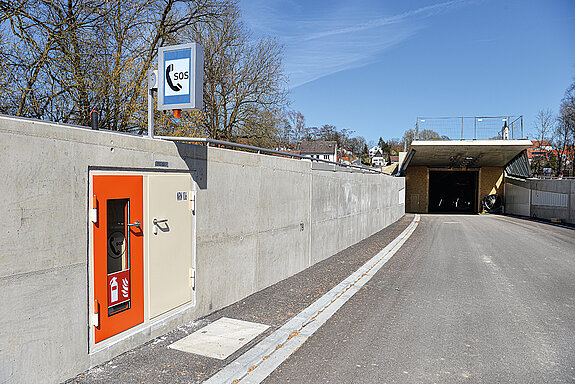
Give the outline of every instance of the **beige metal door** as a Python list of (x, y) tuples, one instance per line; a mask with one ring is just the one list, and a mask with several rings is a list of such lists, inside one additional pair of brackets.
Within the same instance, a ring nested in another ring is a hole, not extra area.
[(149, 318), (152, 318), (193, 300), (193, 269), (194, 265), (193, 254), (193, 180), (190, 174), (161, 174), (148, 176), (148, 216), (147, 214), (149, 237), (148, 259), (149, 283)]

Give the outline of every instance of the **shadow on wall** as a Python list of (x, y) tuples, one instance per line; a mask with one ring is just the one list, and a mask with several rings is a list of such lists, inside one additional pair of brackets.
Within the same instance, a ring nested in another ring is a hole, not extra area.
[(207, 189), (207, 157), (208, 147), (203, 145), (199, 145), (187, 143), (175, 142), (174, 143), (179, 154), (186, 164), (190, 171), (195, 171), (196, 177), (195, 181), (198, 187), (202, 190)]

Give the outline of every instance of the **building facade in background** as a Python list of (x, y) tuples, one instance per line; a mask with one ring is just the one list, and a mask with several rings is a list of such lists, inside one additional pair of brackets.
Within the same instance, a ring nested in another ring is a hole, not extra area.
[(297, 153), (314, 158), (335, 162), (339, 161), (338, 160), (337, 151), (337, 141), (302, 141), (297, 143), (296, 148)]

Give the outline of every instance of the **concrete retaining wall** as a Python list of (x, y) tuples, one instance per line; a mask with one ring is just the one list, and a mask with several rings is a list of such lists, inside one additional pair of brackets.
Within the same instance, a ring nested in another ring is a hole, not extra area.
[(505, 186), (506, 191), (505, 196), (505, 212), (511, 214), (547, 219), (557, 218), (567, 223), (575, 224), (575, 180), (571, 179), (550, 179), (546, 180), (532, 179), (528, 179), (524, 181), (512, 179), (506, 179)]
[[(0, 117), (0, 214), (3, 219), (0, 242), (0, 383), (60, 382), (170, 330), (187, 321), (201, 317), (292, 275), (389, 225), (404, 215), (404, 179), (381, 175), (313, 169), (311, 162), (223, 149), (181, 144), (126, 135), (14, 118)], [(89, 288), (88, 255), (89, 244), (88, 187), (89, 169), (157, 170), (156, 161), (168, 162), (167, 170), (192, 171), (198, 186), (196, 214), (197, 220), (196, 248), (197, 288), (196, 305), (129, 335), (109, 347), (95, 351), (89, 343)]]

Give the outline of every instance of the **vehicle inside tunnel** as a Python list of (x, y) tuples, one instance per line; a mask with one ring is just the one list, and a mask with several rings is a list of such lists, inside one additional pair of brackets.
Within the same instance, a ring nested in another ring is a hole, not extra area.
[(429, 171), (429, 212), (440, 213), (477, 213), (478, 175), (478, 171)]

